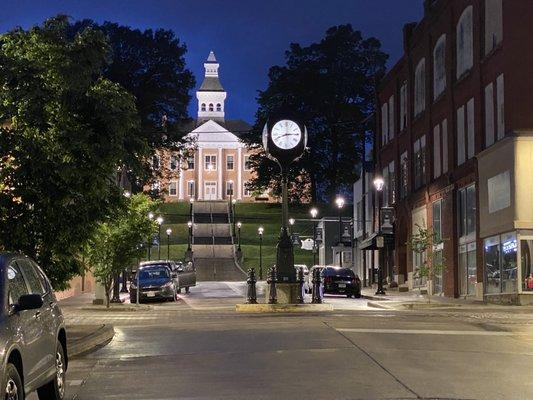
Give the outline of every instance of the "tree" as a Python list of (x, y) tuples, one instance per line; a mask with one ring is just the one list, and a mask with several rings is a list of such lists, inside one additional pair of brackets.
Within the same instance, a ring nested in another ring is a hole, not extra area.
[[(83, 20), (72, 24), (71, 35), (81, 32), (88, 27), (103, 32), (107, 39), (111, 49), (109, 61), (104, 68), (103, 73), (106, 78), (121, 85), (134, 95), (137, 109), (141, 123), (142, 139), (148, 141), (152, 149), (163, 147), (175, 150), (183, 150), (182, 138), (186, 134), (178, 129), (188, 118), (187, 108), (190, 100), (190, 90), (195, 86), (195, 80), (191, 71), (187, 69), (184, 58), (187, 48), (175, 35), (171, 30), (158, 29), (154, 31), (150, 29), (142, 31), (110, 22), (99, 24), (91, 20)], [(128, 171), (128, 178), (140, 190), (144, 183), (152, 177), (148, 162), (144, 171)], [(139, 137), (133, 137), (130, 145), (135, 148), (135, 141)]]
[(428, 302), (430, 302), (432, 293), (432, 289), (434, 282), (436, 276), (441, 274), (445, 268), (443, 254), (436, 250), (443, 242), (441, 238), (431, 229), (422, 227), (416, 223), (416, 231), (410, 237), (407, 243), (409, 249), (420, 256), (422, 263), (415, 272), (415, 278), (421, 279), (426, 278), (429, 283), (429, 286), (427, 292), (428, 298)]
[(123, 196), (115, 181), (116, 171), (124, 165), (130, 170), (141, 170), (150, 150), (148, 142), (139, 132), (139, 122), (134, 97), (118, 84), (104, 78), (102, 74), (111, 51), (103, 34), (89, 27), (72, 36), (67, 35), (70, 26), (67, 17), (59, 16), (27, 31), (18, 28), (0, 36), (0, 178), (0, 247), (8, 250), (21, 251), (35, 258), (45, 270), (56, 289), (65, 288), (68, 280), (81, 271), (81, 263), (77, 254), (94, 232), (99, 223), (123, 202)]
[[(269, 69), (269, 84), (266, 90), (259, 92), (256, 122), (253, 131), (243, 139), (253, 148), (260, 148), (262, 127), (269, 116), (285, 112), (295, 113), (307, 126), (309, 135), (309, 150), (293, 168), (291, 180), (295, 181), (296, 175), (310, 193), (313, 201), (332, 197), (339, 191), (351, 191), (351, 185), (358, 177), (357, 165), (360, 161), (369, 127), (369, 117), (375, 109), (374, 96), (376, 81), (384, 74), (387, 55), (382, 52), (380, 42), (374, 38), (365, 39), (349, 25), (340, 25), (328, 29), (325, 36), (320, 42), (304, 47), (298, 44), (292, 44), (286, 54), (286, 66), (274, 66)], [(278, 167), (261, 151), (250, 160), (258, 176), (251, 183), (252, 188), (263, 190), (268, 187), (278, 188), (280, 179)], [(294, 194), (302, 193), (300, 188)]]
[(140, 245), (149, 241), (156, 228), (154, 221), (148, 218), (149, 211), (155, 210), (156, 204), (148, 196), (141, 194), (136, 194), (125, 200), (126, 204), (121, 208), (117, 210), (115, 215), (107, 221), (100, 224), (87, 248), (87, 256), (96, 280), (104, 286), (106, 299), (106, 306), (109, 307), (111, 290), (115, 278), (143, 254), (143, 249)]

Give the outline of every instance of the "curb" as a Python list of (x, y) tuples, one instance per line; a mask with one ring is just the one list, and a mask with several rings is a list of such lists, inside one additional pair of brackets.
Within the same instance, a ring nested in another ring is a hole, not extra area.
[(105, 346), (113, 339), (115, 332), (112, 325), (104, 324), (101, 327), (87, 335), (73, 340), (68, 340), (68, 325), (67, 328), (67, 345), (69, 358), (74, 359), (93, 352)]
[(395, 308), (382, 304), (379, 302), (375, 302), (369, 301), (368, 303), (367, 301), (367, 306), (373, 308), (387, 310), (395, 310)]
[(322, 312), (333, 311), (333, 307), (331, 303), (311, 304), (266, 304), (261, 303), (257, 304), (236, 304), (236, 312), (243, 313), (294, 313), (317, 312)]
[(148, 305), (140, 305), (138, 306), (134, 305), (128, 306), (124, 305), (124, 306), (119, 305), (107, 307), (99, 305), (94, 305), (92, 306), (86, 306), (79, 308), (80, 310), (87, 311), (113, 312), (128, 312), (145, 311), (149, 311), (153, 309), (153, 307)]

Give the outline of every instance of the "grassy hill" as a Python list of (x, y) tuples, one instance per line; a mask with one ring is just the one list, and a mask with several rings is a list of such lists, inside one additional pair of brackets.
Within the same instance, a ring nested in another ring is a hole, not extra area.
[[(259, 268), (259, 242), (258, 229), (260, 225), (264, 228), (263, 241), (263, 265), (264, 271), (275, 263), (276, 253), (276, 247), (281, 225), (281, 204), (253, 203), (237, 203), (236, 208), (236, 220), (242, 222), (241, 237), (241, 245), (244, 257), (243, 267), (246, 269), (252, 267)], [(161, 229), (162, 235), (161, 258), (167, 258), (167, 245), (166, 230), (169, 226), (172, 230), (170, 252), (170, 259), (182, 259), (187, 247), (187, 223), (189, 219), (189, 203), (164, 203), (160, 208), (160, 212), (164, 219)], [(289, 206), (289, 218), (294, 218), (296, 222), (293, 228), (294, 232), (299, 234), (302, 239), (313, 236), (313, 228), (309, 213), (310, 205), (294, 204)], [(313, 259), (313, 253), (295, 246), (295, 263), (312, 265)], [(329, 209), (325, 206), (317, 206), (320, 212), (318, 216), (336, 216), (338, 211)], [(345, 207), (344, 215), (348, 216), (351, 212), (351, 207)], [(157, 255), (157, 247), (153, 247), (152, 252), (152, 259)]]

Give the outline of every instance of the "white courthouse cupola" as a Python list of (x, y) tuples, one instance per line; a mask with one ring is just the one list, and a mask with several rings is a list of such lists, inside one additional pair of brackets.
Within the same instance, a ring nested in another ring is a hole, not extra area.
[(221, 121), (224, 122), (225, 114), (224, 109), (225, 105), (224, 104), (227, 94), (220, 82), (218, 73), (219, 65), (212, 50), (204, 64), (205, 72), (205, 76), (201, 86), (197, 92), (198, 106), (198, 122), (203, 122), (209, 120)]

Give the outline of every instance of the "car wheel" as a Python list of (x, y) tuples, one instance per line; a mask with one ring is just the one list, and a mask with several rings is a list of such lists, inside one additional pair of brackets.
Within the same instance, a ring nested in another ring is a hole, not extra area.
[(353, 295), (349, 294), (348, 293), (347, 298), (352, 298), (352, 296)]
[(186, 287), (185, 290), (186, 290), (186, 294), (189, 294), (190, 290), (189, 287)]
[(4, 381), (6, 386), (5, 389), (5, 400), (16, 400), (23, 399), (24, 397), (22, 381), (17, 369), (12, 363), (8, 363), (6, 367), (5, 373), (5, 377)]
[(53, 380), (39, 388), (38, 389), (38, 396), (40, 400), (60, 400), (64, 399), (65, 392), (66, 370), (66, 361), (62, 344), (58, 342), (56, 353), (56, 372)]

